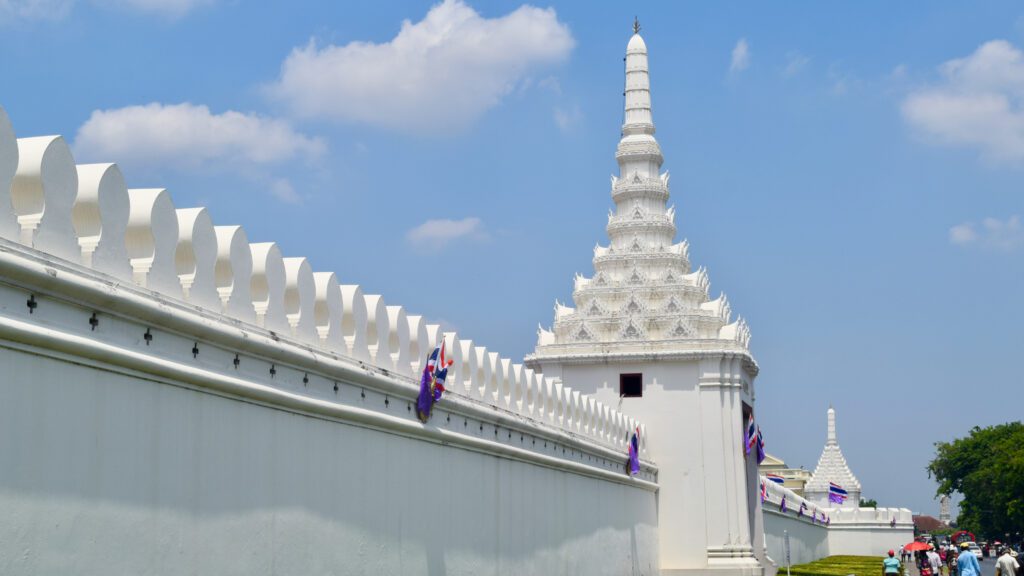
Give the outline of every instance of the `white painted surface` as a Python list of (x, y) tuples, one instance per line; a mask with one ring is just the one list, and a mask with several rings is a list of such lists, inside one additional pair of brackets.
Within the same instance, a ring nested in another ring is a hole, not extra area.
[(6, 376), (0, 383), (0, 545), (0, 574), (37, 574), (305, 574), (654, 574), (657, 568), (655, 493), (560, 470), (240, 401), (184, 387), (0, 348)]
[(834, 555), (843, 554), (870, 555), (882, 556), (890, 549), (896, 549), (901, 545), (911, 542), (914, 538), (912, 514), (909, 509), (883, 508), (851, 508), (836, 509), (831, 514), (833, 521), (829, 531), (830, 553)]
[(769, 556), (779, 568), (780, 575), (785, 573), (786, 558), (784, 546), (784, 533), (788, 531), (790, 542), (790, 557), (792, 565), (810, 562), (830, 555), (830, 530), (821, 524), (813, 524), (796, 518), (792, 513), (782, 514), (775, 510), (765, 510), (764, 519), (766, 549)]

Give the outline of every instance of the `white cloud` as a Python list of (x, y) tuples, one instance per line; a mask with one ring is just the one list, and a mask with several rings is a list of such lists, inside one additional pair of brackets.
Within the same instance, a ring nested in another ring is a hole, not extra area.
[(744, 70), (750, 65), (750, 53), (749, 46), (745, 38), (741, 38), (737, 42), (731, 54), (730, 72), (739, 72)]
[(63, 18), (69, 14), (75, 0), (0, 0), (0, 23), (16, 20), (55, 20)]
[(533, 69), (565, 60), (575, 43), (567, 26), (559, 21), (554, 9), (541, 9), (525, 5), (502, 17), (484, 18), (460, 0), (447, 0), (433, 7), (420, 22), (404, 21), (397, 36), (385, 43), (352, 42), (343, 46), (318, 46), (315, 41), (294, 50), (283, 63), (279, 80), (268, 88), (270, 95), (284, 102), (295, 115), (306, 118), (321, 118), (344, 122), (360, 122), (411, 132), (464, 127), (500, 102)]
[(1005, 221), (994, 218), (986, 218), (979, 224), (972, 222), (966, 222), (952, 227), (949, 232), (950, 243), (963, 246), (976, 245), (986, 248), (1007, 251), (1011, 251), (1024, 246), (1024, 227), (1019, 216), (1013, 215)]
[(76, 155), (99, 161), (112, 161), (149, 166), (170, 164), (187, 168), (196, 168), (218, 163), (246, 166), (265, 166), (293, 159), (312, 159), (321, 155), (327, 148), (323, 140), (298, 133), (284, 120), (231, 111), (215, 115), (205, 106), (186, 103), (170, 105), (152, 103), (147, 105), (108, 110), (96, 110), (79, 129), (74, 144)]
[(487, 235), (483, 229), (482, 221), (476, 217), (468, 217), (460, 220), (440, 219), (427, 221), (407, 232), (407, 240), (414, 245), (419, 246), (426, 245), (432, 248), (440, 248), (459, 238), (466, 238), (485, 239)]
[(789, 78), (798, 74), (809, 64), (810, 58), (797, 51), (793, 51), (786, 54), (787, 61), (786, 65), (783, 69), (783, 76)]
[(941, 144), (965, 146), (978, 149), (988, 159), (1006, 162), (1024, 162), (1024, 54), (1009, 42), (1002, 40), (995, 40), (983, 44), (969, 56), (948, 61), (938, 67), (943, 79), (940, 83), (911, 92), (902, 103), (902, 112), (905, 119), (926, 140)]

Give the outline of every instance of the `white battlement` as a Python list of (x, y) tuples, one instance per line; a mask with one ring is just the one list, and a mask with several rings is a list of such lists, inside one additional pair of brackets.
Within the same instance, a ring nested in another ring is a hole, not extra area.
[(412, 397), (419, 390), (418, 375), (427, 354), (445, 337), (448, 353), (453, 359), (449, 392), (586, 438), (625, 455), (630, 431), (639, 426), (645, 439), (645, 426), (605, 405), (451, 332), (442, 334), (438, 327), (377, 295), (364, 295), (357, 285), (343, 285), (335, 273), (317, 272), (306, 258), (286, 257), (273, 242), (251, 243), (242, 226), (216, 226), (206, 208), (176, 209), (167, 189), (129, 189), (116, 164), (76, 165), (65, 140), (58, 136), (17, 138), (5, 111), (0, 106), (0, 237), (109, 278), (113, 285), (133, 283), (156, 303), (171, 300), (205, 311), (202, 317), (231, 326), (241, 324), (269, 331), (271, 337), (376, 369), (397, 380)]

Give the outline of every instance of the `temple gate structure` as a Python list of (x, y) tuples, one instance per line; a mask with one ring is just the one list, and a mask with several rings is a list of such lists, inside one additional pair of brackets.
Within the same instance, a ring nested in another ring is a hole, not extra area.
[(648, 425), (648, 453), (659, 463), (659, 527), (662, 574), (709, 573), (756, 575), (763, 573), (763, 540), (756, 490), (757, 464), (742, 451), (744, 422), (754, 409), (757, 364), (748, 349), (750, 333), (743, 319), (733, 320), (727, 297), (709, 298), (709, 275), (704, 268), (692, 269), (687, 241), (675, 242), (675, 208), (669, 206), (669, 173), (661, 171), (663, 155), (655, 137), (647, 47), (636, 26), (627, 46), (624, 121), (616, 155), (620, 174), (612, 177), (611, 195), (616, 207), (607, 220), (608, 245), (594, 248), (593, 277), (576, 276), (572, 307), (556, 302), (553, 329), (540, 329), (535, 352), (526, 358), (526, 365), (565, 385), (640, 418)]

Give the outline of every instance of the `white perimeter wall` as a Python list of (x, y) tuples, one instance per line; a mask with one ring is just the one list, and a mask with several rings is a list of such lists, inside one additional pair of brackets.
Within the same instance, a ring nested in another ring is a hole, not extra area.
[(830, 555), (829, 541), (829, 529), (820, 524), (812, 524), (804, 520), (794, 517), (792, 511), (788, 514), (781, 514), (777, 511), (766, 508), (764, 512), (765, 542), (768, 554), (779, 568), (779, 573), (783, 573), (786, 562), (784, 542), (787, 530), (790, 542), (790, 564), (795, 565), (810, 562)]
[[(833, 523), (829, 533), (829, 547), (832, 555), (847, 554), (883, 556), (890, 550), (913, 541), (914, 535), (911, 511), (907, 509), (883, 508), (844, 508), (833, 512)], [(896, 521), (894, 526), (890, 526), (892, 519)]]
[(397, 574), (652, 574), (657, 559), (655, 493), (554, 469), (227, 398), (201, 391), (0, 347), (0, 511), (0, 574)]
[[(795, 565), (813, 561), (827, 556), (842, 555), (883, 556), (888, 551), (913, 540), (912, 516), (909, 509), (885, 508), (819, 508), (787, 488), (761, 477), (761, 481), (766, 483), (767, 500), (762, 504), (766, 550), (781, 572), (786, 563), (784, 541), (787, 530), (790, 542), (790, 564)], [(786, 498), (787, 512), (781, 512), (782, 497)], [(803, 515), (798, 514), (802, 503), (808, 507)], [(823, 518), (828, 518), (830, 524), (825, 526)], [(812, 522), (812, 515), (818, 520)]]

